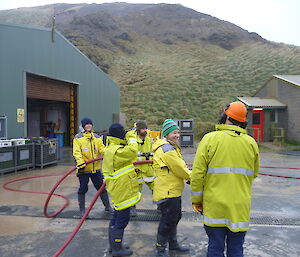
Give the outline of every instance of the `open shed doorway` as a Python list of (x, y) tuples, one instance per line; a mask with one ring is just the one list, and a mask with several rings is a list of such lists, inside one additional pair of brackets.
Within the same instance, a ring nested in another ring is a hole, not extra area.
[(60, 138), (60, 146), (68, 146), (70, 145), (75, 134), (75, 124), (77, 124), (77, 85), (72, 83), (66, 82), (32, 74), (27, 74), (26, 78), (27, 94), (27, 137), (44, 137), (51, 138), (56, 137)]

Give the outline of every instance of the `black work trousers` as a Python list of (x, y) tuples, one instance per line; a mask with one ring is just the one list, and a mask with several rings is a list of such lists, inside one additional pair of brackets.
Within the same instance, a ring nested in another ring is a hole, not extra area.
[(175, 231), (176, 231), (177, 225), (179, 222), (181, 218), (181, 211), (182, 213), (181, 206), (181, 195), (180, 197), (170, 198), (163, 202), (159, 204), (159, 205), (161, 212), (161, 217), (158, 229), (158, 234), (166, 238), (169, 238), (171, 234)]

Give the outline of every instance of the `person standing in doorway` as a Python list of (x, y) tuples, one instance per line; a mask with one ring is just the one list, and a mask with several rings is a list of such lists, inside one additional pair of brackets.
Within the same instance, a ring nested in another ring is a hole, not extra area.
[(260, 165), (260, 160), (258, 146), (254, 139), (248, 135), (245, 129), (247, 124), (246, 119), (247, 111), (245, 105), (241, 102), (237, 101), (229, 104), (224, 111), (220, 119), (220, 124), (215, 126), (217, 131), (206, 134), (201, 141), (198, 147), (196, 155), (194, 160), (191, 178), (191, 197), (193, 208), (196, 212), (203, 212), (203, 221), (205, 230), (209, 239), (207, 257), (224, 256), (226, 242), (226, 247), (227, 257), (243, 257), (243, 245), (246, 232), (249, 228), (250, 214), (250, 208), (252, 195), (251, 190), (253, 179), (257, 177)]
[[(76, 161), (77, 165), (77, 176), (79, 180), (80, 185), (78, 191), (78, 201), (79, 205), (80, 215), (83, 216), (85, 212), (85, 194), (87, 193), (89, 180), (91, 179), (94, 186), (98, 191), (103, 183), (103, 176), (101, 172), (100, 162), (94, 162), (87, 164), (85, 163), (88, 161), (99, 157), (99, 155), (104, 155), (105, 147), (100, 136), (93, 132), (93, 121), (89, 118), (83, 118), (81, 122), (81, 126), (83, 131), (75, 135), (73, 142), (73, 155)], [(104, 206), (105, 206), (105, 211), (112, 214), (113, 210), (110, 205), (109, 198), (106, 190), (104, 189), (100, 197)]]

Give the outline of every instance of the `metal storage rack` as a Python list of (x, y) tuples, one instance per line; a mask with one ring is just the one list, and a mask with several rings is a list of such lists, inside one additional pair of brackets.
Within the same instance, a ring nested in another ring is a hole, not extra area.
[(59, 153), (59, 146), (58, 139), (52, 138), (54, 139), (37, 139), (31, 140), (34, 142), (35, 148), (35, 166), (38, 166), (42, 168), (45, 166), (52, 164), (56, 164), (58, 163)]
[(16, 153), (15, 151), (16, 163), (16, 168), (19, 169), (27, 168), (27, 169), (36, 167), (35, 166), (35, 158), (34, 151), (35, 147), (34, 144), (27, 144), (23, 145), (15, 145)]
[(194, 120), (190, 119), (182, 119), (178, 120), (175, 120), (175, 121), (179, 127), (180, 131), (180, 143), (181, 147), (194, 147)]
[(5, 116), (1, 116), (0, 119), (0, 139), (6, 139), (7, 137), (7, 117)]
[(1, 174), (3, 174), (7, 172), (14, 171), (15, 169), (15, 163), (14, 152), (15, 147), (13, 146), (9, 146), (11, 147), (4, 147), (0, 148), (0, 170)]
[(186, 133), (181, 133), (180, 136), (180, 146), (183, 147), (194, 147), (194, 133), (192, 132), (189, 133), (185, 132)]
[(188, 120), (177, 120), (178, 124), (179, 127), (181, 132), (189, 132), (189, 133), (194, 131), (194, 120), (190, 119), (186, 119)]
[(0, 150), (0, 173), (1, 175), (7, 173), (7, 172), (18, 171), (18, 170), (34, 168), (35, 167), (34, 154), (34, 144), (26, 144), (24, 145), (17, 145), (6, 147), (1, 147)]

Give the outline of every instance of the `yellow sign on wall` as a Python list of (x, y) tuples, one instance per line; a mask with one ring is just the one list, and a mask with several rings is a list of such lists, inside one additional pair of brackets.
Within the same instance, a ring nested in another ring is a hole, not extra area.
[(24, 109), (18, 108), (17, 111), (17, 122), (19, 123), (23, 123), (24, 121), (24, 116), (25, 112)]

